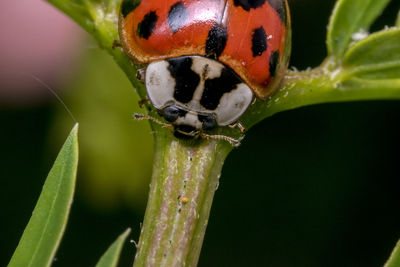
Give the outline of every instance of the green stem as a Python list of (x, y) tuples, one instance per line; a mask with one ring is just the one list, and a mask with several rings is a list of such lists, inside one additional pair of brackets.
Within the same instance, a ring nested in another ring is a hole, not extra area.
[(199, 256), (209, 216), (214, 193), (218, 186), (220, 173), (224, 160), (232, 147), (223, 141), (209, 140), (198, 140), (189, 143), (177, 139), (168, 131), (160, 129), (155, 133), (155, 155), (153, 173), (148, 203), (134, 264), (135, 267), (144, 266), (196, 266)]
[(241, 121), (247, 129), (264, 119), (280, 112), (304, 106), (323, 103), (370, 100), (389, 100), (400, 99), (400, 79), (374, 80), (363, 79), (346, 75), (345, 71), (341, 69), (326, 71), (324, 64), (320, 67), (307, 71), (288, 71), (281, 89), (277, 92), (267, 101), (258, 101), (250, 107), (241, 119)]

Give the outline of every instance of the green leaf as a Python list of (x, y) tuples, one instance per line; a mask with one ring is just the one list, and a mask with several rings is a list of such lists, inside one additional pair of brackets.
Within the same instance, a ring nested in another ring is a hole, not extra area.
[(333, 56), (336, 61), (340, 61), (345, 53), (349, 45), (353, 40), (353, 36), (354, 34), (363, 30), (368, 30), (370, 26), (381, 13), (390, 1), (391, 0), (338, 0), (332, 14), (328, 28), (327, 41), (328, 55)]
[(65, 229), (73, 197), (75, 185), (78, 160), (78, 143), (77, 139), (78, 125), (76, 125), (71, 132), (63, 146), (47, 178), (40, 196), (29, 222), (15, 251), (8, 266), (11, 267), (29, 266), (36, 267), (43, 267), (50, 266)]
[(100, 259), (98, 263), (97, 262), (96, 267), (116, 267), (120, 256), (123, 244), (125, 241), (130, 232), (130, 229), (127, 229), (124, 233), (120, 235), (117, 239), (107, 250)]
[(393, 28), (391, 29), (382, 31), (371, 35), (352, 46), (346, 54), (343, 61), (344, 73), (349, 72), (353, 76), (365, 79), (400, 79), (400, 28)]
[(395, 25), (396, 27), (400, 27), (400, 10), (399, 10), (396, 22), (395, 21)]
[(391, 255), (389, 259), (384, 266), (385, 267), (399, 267), (400, 265), (400, 240), (399, 240)]

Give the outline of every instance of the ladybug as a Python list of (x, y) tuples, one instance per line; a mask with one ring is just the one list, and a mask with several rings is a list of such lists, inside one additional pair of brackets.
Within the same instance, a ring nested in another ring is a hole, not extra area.
[(207, 134), (207, 132), (219, 126), (237, 126), (243, 133), (244, 129), (238, 120), (256, 98), (264, 100), (277, 90), (286, 71), (290, 46), (290, 20), (287, 0), (165, 0), (161, 1), (149, 0), (124, 0), (121, 6), (119, 21), (119, 35), (123, 50), (135, 63), (146, 64), (146, 67), (138, 72), (138, 77), (145, 83), (148, 99), (153, 106), (168, 123), (160, 121), (150, 116), (135, 114), (136, 119), (150, 119), (172, 130), (176, 137), (190, 139), (197, 137), (228, 140), (232, 145), (238, 145), (239, 141), (227, 136)]

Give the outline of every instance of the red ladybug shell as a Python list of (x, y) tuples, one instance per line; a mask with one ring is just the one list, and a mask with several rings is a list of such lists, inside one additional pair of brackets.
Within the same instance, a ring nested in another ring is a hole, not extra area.
[(166, 0), (161, 1), (149, 0), (126, 0), (122, 3), (119, 29), (121, 42), (126, 53), (134, 60), (139, 63), (147, 63), (168, 58), (189, 55), (199, 55), (208, 57), (218, 60), (231, 68), (245, 81), (259, 98), (264, 99), (276, 90), (284, 74), (288, 59), (290, 39), (290, 20), (286, 0)]

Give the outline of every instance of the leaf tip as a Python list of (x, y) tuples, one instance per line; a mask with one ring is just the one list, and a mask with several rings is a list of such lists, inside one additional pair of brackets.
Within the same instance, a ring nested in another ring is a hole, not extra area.
[(120, 235), (125, 237), (128, 236), (131, 232), (131, 228), (128, 228)]
[(69, 140), (72, 140), (69, 142), (73, 142), (71, 143), (75, 144), (75, 148), (77, 151), (78, 147), (77, 148), (78, 144), (78, 135), (79, 123), (76, 123), (72, 129), (68, 137)]
[(79, 123), (76, 123), (71, 131), (71, 135), (77, 136), (79, 127)]

